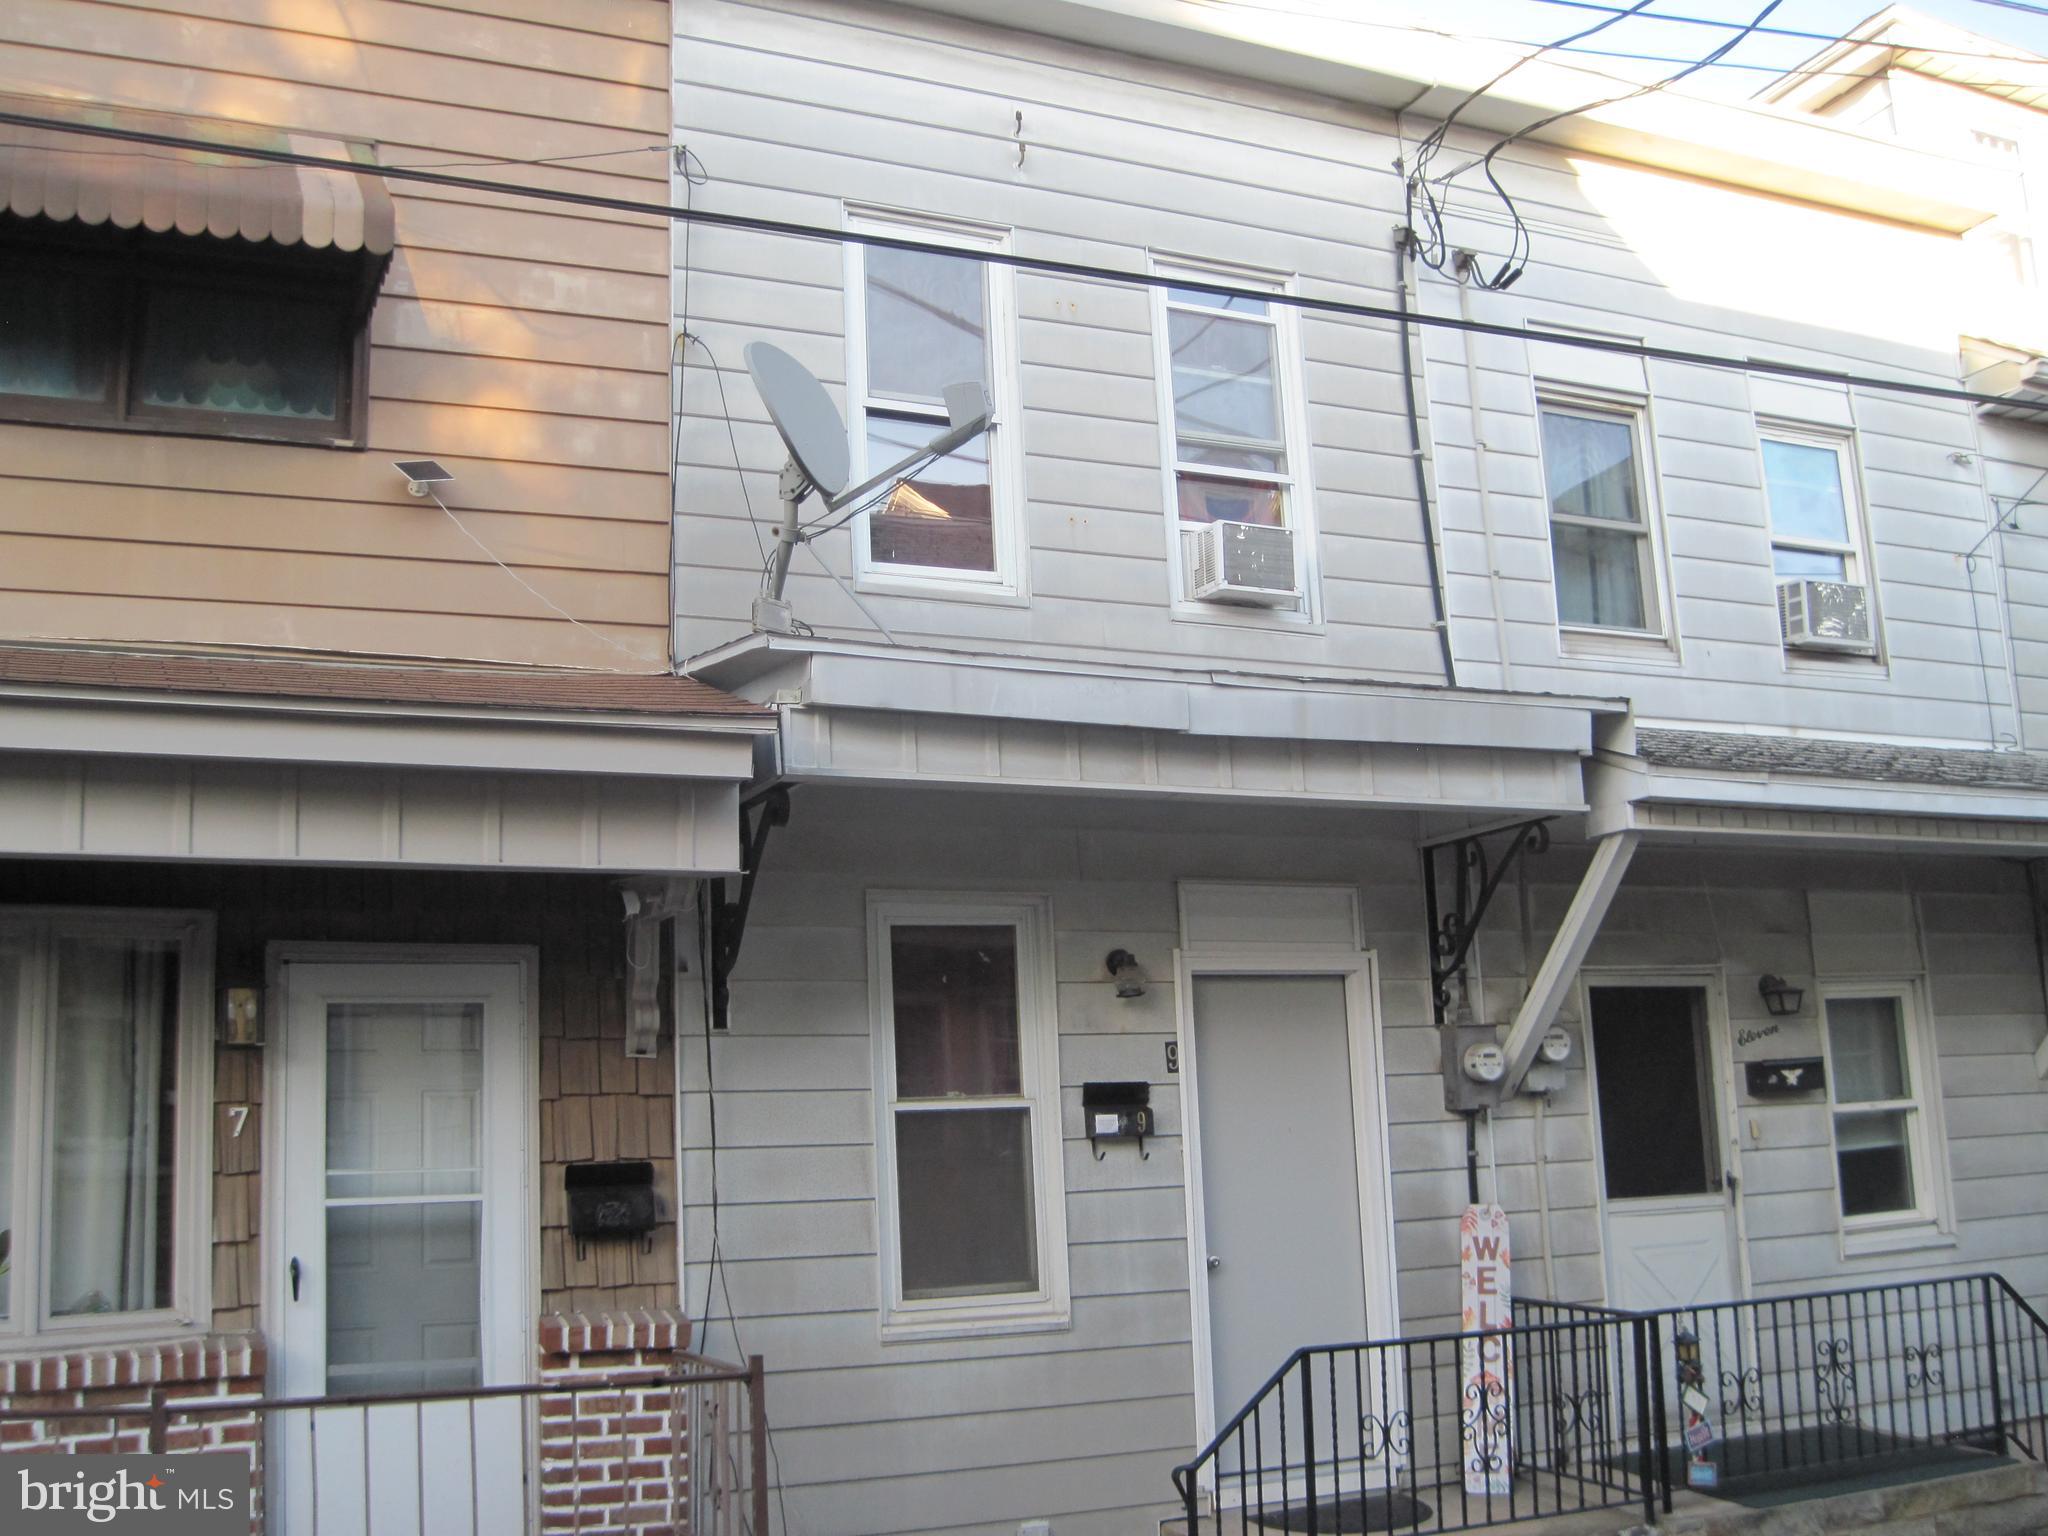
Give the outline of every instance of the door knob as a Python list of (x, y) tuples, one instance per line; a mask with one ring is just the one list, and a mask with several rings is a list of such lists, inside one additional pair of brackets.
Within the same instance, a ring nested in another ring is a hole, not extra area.
[(1219, 1255), (1212, 1254), (1207, 1256), (1206, 1263), (1207, 1270), (1213, 1271), (1220, 1268), (1222, 1261)]

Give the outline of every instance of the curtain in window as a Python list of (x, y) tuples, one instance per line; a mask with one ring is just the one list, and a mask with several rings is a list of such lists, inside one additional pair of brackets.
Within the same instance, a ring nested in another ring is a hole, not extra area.
[(1647, 628), (1642, 578), (1643, 523), (1634, 458), (1634, 429), (1629, 422), (1547, 411), (1542, 414), (1544, 465), (1553, 523), (1552, 538), (1559, 618), (1565, 624), (1631, 629)]
[(0, 270), (0, 393), (56, 400), (100, 400), (107, 394), (110, 355), (106, 340), (106, 311), (116, 300), (106, 284), (84, 275), (10, 267)]
[(177, 958), (166, 945), (117, 939), (67, 938), (58, 943), (54, 1025), (51, 1037), (50, 1202), (46, 1234), (49, 1312), (55, 1316), (140, 1310), (169, 1306)]

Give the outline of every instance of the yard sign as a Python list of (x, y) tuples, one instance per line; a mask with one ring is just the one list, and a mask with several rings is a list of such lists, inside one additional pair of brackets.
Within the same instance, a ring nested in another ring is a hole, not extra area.
[(1476, 1205), (1467, 1207), (1460, 1221), (1462, 1309), (1461, 1331), (1467, 1334), (1499, 1334), (1503, 1337), (1469, 1337), (1461, 1343), (1460, 1414), (1463, 1430), (1464, 1489), (1470, 1495), (1505, 1496), (1511, 1491), (1509, 1346), (1504, 1334), (1511, 1325), (1512, 1311), (1509, 1228), (1506, 1213), (1497, 1205)]

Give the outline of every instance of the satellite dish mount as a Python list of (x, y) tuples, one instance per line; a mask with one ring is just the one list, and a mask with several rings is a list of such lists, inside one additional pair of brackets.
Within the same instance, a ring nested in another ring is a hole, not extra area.
[(822, 385), (801, 363), (781, 349), (764, 342), (752, 342), (744, 350), (747, 368), (790, 455), (777, 480), (783, 517), (752, 613), (754, 630), (787, 635), (796, 629), (793, 614), (784, 593), (794, 549), (805, 538), (800, 521), (801, 502), (816, 492), (829, 512), (838, 512), (899, 479), (918, 466), (948, 455), (989, 429), (992, 423), (987, 397), (978, 383), (949, 384), (944, 391), (949, 428), (889, 467), (848, 489), (851, 466), (846, 425)]

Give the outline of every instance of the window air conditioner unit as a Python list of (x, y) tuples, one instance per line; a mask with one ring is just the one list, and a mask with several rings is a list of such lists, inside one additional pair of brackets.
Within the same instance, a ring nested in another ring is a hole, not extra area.
[(1812, 579), (1780, 581), (1778, 592), (1783, 641), (1787, 648), (1866, 654), (1874, 652), (1867, 588), (1858, 584)]
[(1191, 599), (1205, 602), (1276, 607), (1294, 607), (1299, 599), (1293, 531), (1288, 528), (1217, 520), (1189, 534), (1184, 550), (1188, 558), (1188, 582)]

